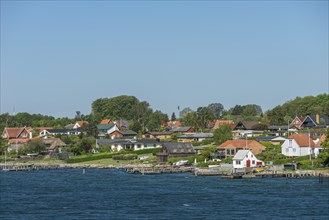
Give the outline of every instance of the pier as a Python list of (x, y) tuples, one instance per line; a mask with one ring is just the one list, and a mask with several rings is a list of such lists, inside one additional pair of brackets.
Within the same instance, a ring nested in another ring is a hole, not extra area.
[(128, 166), (122, 167), (119, 169), (123, 170), (128, 173), (137, 174), (143, 174), (141, 175), (148, 174), (156, 174), (171, 173), (175, 173), (194, 172), (194, 167), (187, 167), (181, 166), (183, 167), (177, 167), (166, 165), (158, 165), (154, 166)]

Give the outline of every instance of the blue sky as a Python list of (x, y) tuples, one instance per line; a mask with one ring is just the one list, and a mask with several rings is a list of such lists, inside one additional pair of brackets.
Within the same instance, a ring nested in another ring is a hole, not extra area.
[(298, 96), (316, 95), (328, 92), (328, 1), (194, 1), (122, 1), (1, 1), (1, 113), (24, 112), (45, 114), (60, 117), (73, 117), (77, 110), (88, 115), (91, 111), (91, 104), (95, 99), (123, 95), (134, 95), (140, 100), (149, 102), (154, 110), (160, 110), (171, 115), (172, 111), (177, 111), (177, 106), (195, 109), (218, 101), (227, 109), (237, 104), (259, 104), (265, 111)]

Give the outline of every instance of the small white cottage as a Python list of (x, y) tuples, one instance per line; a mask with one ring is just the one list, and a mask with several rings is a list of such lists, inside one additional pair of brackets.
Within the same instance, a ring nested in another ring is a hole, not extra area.
[(239, 150), (233, 158), (233, 168), (239, 168), (254, 167), (263, 166), (264, 164), (265, 163), (257, 159), (253, 153), (249, 150)]

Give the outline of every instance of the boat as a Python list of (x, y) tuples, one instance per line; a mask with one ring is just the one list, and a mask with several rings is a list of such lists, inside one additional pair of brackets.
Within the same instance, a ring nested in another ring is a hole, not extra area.
[(187, 164), (188, 162), (188, 160), (182, 160), (178, 161), (172, 164), (175, 166), (182, 166)]

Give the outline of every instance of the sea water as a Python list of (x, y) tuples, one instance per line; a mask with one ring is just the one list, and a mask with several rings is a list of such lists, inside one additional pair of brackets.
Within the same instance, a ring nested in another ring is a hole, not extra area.
[(43, 170), (24, 172), (0, 172), (0, 219), (329, 219), (329, 180), (325, 179), (321, 184), (317, 178), (303, 178), (299, 179), (287, 178), (223, 179), (217, 176), (195, 176), (189, 173), (177, 174), (144, 175), (130, 174), (118, 170), (109, 169), (59, 169), (55, 170)]

